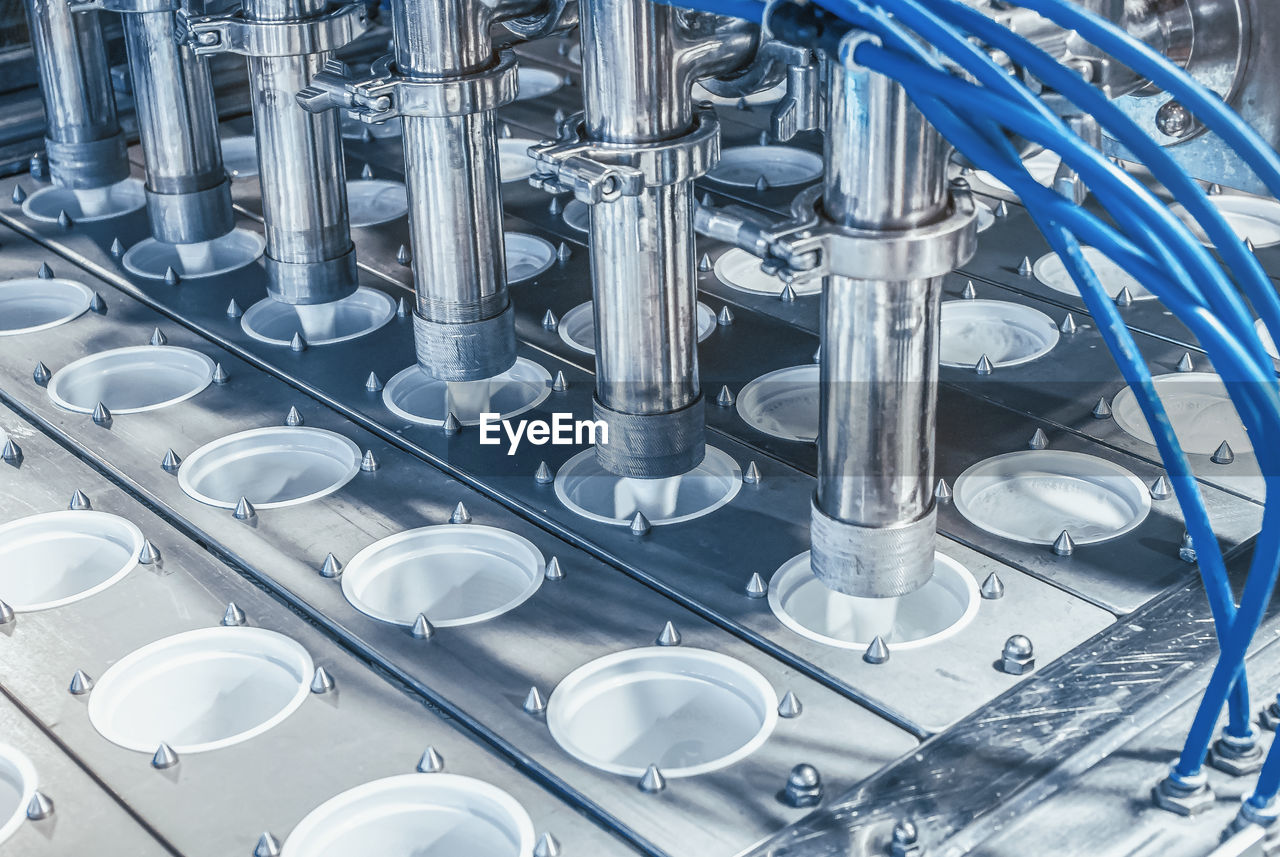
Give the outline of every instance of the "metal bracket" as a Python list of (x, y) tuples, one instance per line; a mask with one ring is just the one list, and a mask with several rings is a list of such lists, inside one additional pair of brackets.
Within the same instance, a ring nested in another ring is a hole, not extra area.
[(343, 107), (364, 123), (378, 123), (397, 116), (439, 117), (468, 115), (496, 109), (515, 100), (517, 92), (517, 63), (512, 51), (502, 51), (495, 67), (477, 73), (458, 77), (433, 79), (404, 78), (396, 74), (391, 57), (384, 57), (372, 64), (370, 77), (351, 81), (344, 65), (335, 61), (327, 62), (324, 69), (313, 77), (310, 85), (297, 94), (298, 103), (307, 111), (316, 113)]
[(191, 48), (197, 55), (206, 56), (229, 52), (252, 57), (273, 57), (306, 55), (333, 51), (346, 45), (369, 28), (368, 9), (362, 4), (347, 4), (323, 15), (303, 20), (275, 22), (252, 21), (244, 17), (243, 8), (224, 15), (189, 18), (179, 10), (177, 14), (177, 39)]
[(531, 185), (555, 193), (573, 192), (577, 199), (587, 204), (610, 202), (625, 196), (638, 196), (646, 187), (660, 187), (691, 181), (707, 173), (719, 159), (719, 126), (714, 109), (702, 108), (695, 111), (693, 131), (676, 139), (644, 144), (608, 143), (587, 138), (582, 112), (565, 119), (559, 140), (544, 142), (530, 148), (529, 153), (538, 163), (541, 170), (529, 179)]

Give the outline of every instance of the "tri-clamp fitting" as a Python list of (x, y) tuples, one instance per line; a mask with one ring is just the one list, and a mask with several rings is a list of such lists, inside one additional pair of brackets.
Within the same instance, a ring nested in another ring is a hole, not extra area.
[(350, 237), (345, 174), (338, 115), (315, 115), (304, 110), (295, 99), (337, 50), (368, 28), (368, 12), (361, 2), (331, 8), (326, 0), (245, 0), (244, 8), (219, 16), (179, 17), (180, 39), (199, 56), (231, 52), (248, 57), (252, 111), (259, 144), (259, 179), (267, 244), (265, 258), (270, 295), (284, 304), (325, 304), (350, 295), (357, 287), (356, 253)]

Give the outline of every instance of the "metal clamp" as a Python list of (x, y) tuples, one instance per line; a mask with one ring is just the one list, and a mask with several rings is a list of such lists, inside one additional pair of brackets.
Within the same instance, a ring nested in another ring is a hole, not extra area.
[(138, 14), (168, 12), (178, 11), (181, 7), (178, 0), (72, 0), (67, 4), (71, 13), (97, 10), (125, 14)]
[(785, 279), (802, 276), (839, 276), (855, 279), (893, 281), (925, 279), (941, 276), (969, 260), (976, 251), (976, 208), (967, 187), (952, 185), (950, 211), (940, 221), (911, 229), (886, 231), (863, 229), (835, 224), (826, 219), (821, 210), (822, 187), (810, 188), (798, 195), (792, 205), (792, 218), (766, 237), (770, 255), (762, 262), (762, 268)]
[(562, 124), (560, 138), (530, 147), (529, 153), (544, 169), (529, 178), (530, 184), (553, 193), (573, 192), (577, 199), (587, 204), (610, 202), (625, 196), (638, 196), (645, 188), (668, 186), (693, 180), (706, 174), (719, 159), (719, 126), (714, 109), (700, 108), (694, 112), (694, 130), (676, 139), (644, 144), (608, 143), (587, 138), (582, 112), (571, 116)]
[(349, 80), (346, 67), (340, 62), (330, 61), (297, 96), (298, 103), (307, 111), (316, 113), (335, 108), (346, 109), (363, 122), (378, 123), (397, 116), (440, 117), (469, 115), (496, 109), (514, 101), (518, 90), (516, 57), (511, 51), (502, 51), (495, 67), (476, 73), (457, 77), (430, 79), (405, 78), (396, 74), (391, 57), (383, 57), (372, 65), (370, 77), (360, 80)]
[(242, 9), (224, 15), (189, 18), (180, 11), (177, 15), (177, 39), (188, 46), (198, 55), (205, 56), (228, 52), (253, 57), (276, 57), (306, 55), (333, 51), (346, 45), (369, 28), (368, 10), (363, 4), (349, 4), (317, 17), (292, 21), (253, 21), (246, 18)]

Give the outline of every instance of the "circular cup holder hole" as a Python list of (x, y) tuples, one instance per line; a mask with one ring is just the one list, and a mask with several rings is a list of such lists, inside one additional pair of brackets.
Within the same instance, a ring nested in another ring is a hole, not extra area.
[(136, 346), (110, 350), (79, 359), (54, 373), (47, 386), (48, 395), (59, 406), (75, 412), (92, 413), (99, 402), (114, 414), (138, 413), (170, 406), (194, 397), (211, 384), (215, 366), (214, 361), (200, 352), (175, 346)]
[(1092, 544), (1118, 537), (1141, 525), (1152, 507), (1147, 486), (1131, 472), (1109, 461), (1077, 452), (1045, 450), (1015, 452), (984, 460), (967, 469), (955, 482), (952, 499), (958, 512), (976, 526), (999, 537), (1030, 544), (1051, 545), (1065, 529), (1077, 544)]
[[(1220, 375), (1214, 373), (1192, 372), (1166, 374), (1152, 379), (1156, 392), (1163, 404), (1180, 445), (1190, 454), (1212, 455), (1225, 440), (1235, 453), (1249, 453), (1254, 448)], [(1154, 438), (1131, 388), (1127, 386), (1114, 397), (1112, 404), (1113, 419), (1121, 429), (1139, 441), (1154, 446)]]
[(181, 463), (178, 473), (178, 484), (187, 495), (203, 503), (232, 510), (242, 496), (259, 509), (295, 505), (326, 496), (340, 489), (360, 471), (361, 451), (352, 441), (334, 432), (311, 427), (269, 427), (236, 433), (208, 443), (195, 451)]
[(571, 672), (552, 692), (545, 715), (552, 738), (566, 752), (590, 766), (618, 775), (640, 777), (652, 763), (668, 778), (692, 776), (724, 768), (750, 755), (768, 739), (777, 721), (777, 697), (771, 685), (755, 669), (727, 655), (694, 648), (653, 647), (623, 651), (597, 659)]
[(642, 512), (652, 525), (674, 524), (702, 517), (729, 503), (741, 488), (741, 470), (731, 457), (715, 447), (707, 446), (703, 461), (688, 474), (660, 479), (641, 479), (622, 477), (605, 470), (598, 461), (594, 448), (585, 450), (568, 460), (556, 474), (554, 486), (557, 497), (569, 509), (579, 515), (597, 522), (622, 526), (629, 525), (637, 511)]
[[(1051, 186), (1060, 163), (1060, 158), (1055, 152), (1045, 149), (1023, 160), (1023, 165), (1035, 181), (1044, 186)], [(1014, 193), (1010, 188), (988, 171), (979, 170), (974, 172), (970, 178), (977, 183), (1007, 194)]]
[(556, 257), (556, 249), (546, 240), (526, 233), (506, 232), (504, 238), (507, 277), (509, 285), (534, 278), (543, 273), (551, 267)]
[(26, 820), (26, 807), (32, 798), (37, 787), (37, 773), (31, 761), (16, 748), (6, 744), (0, 744), (0, 845), (14, 834)]
[[(1211, 196), (1208, 201), (1217, 208), (1231, 229), (1241, 241), (1248, 239), (1257, 249), (1280, 244), (1280, 203), (1263, 198), (1231, 194)], [(1197, 238), (1207, 246), (1212, 247), (1213, 243), (1195, 218), (1180, 204), (1170, 205), (1170, 211), (1183, 221)]]
[(750, 382), (742, 388), (736, 401), (736, 408), (742, 419), (757, 430), (784, 440), (814, 442), (818, 434), (820, 387), (820, 367), (816, 365), (803, 365), (778, 370), (766, 374)]
[(122, 580), (135, 566), (145, 538), (138, 527), (128, 520), (108, 513), (84, 510), (51, 512), (27, 517), (0, 526), (0, 598), (18, 612), (31, 612), (59, 607), (87, 598)]
[(500, 180), (504, 183), (521, 181), (536, 173), (536, 163), (533, 158), (529, 156), (528, 150), (532, 145), (537, 145), (539, 141), (528, 138), (504, 138), (498, 140), (499, 166)]
[[(741, 291), (778, 297), (787, 285), (782, 280), (761, 270), (761, 259), (737, 247), (722, 254), (715, 262), (714, 271), (718, 279), (727, 286)], [(814, 295), (821, 292), (823, 281), (819, 278), (812, 278), (791, 284), (796, 296)]]
[(259, 172), (255, 137), (249, 135), (240, 135), (223, 138), (221, 142), (221, 148), (224, 167), (232, 179), (242, 179), (257, 176)]
[(518, 83), (518, 90), (517, 101), (536, 99), (549, 95), (559, 90), (563, 85), (563, 77), (559, 74), (547, 69), (522, 65), (517, 69)]
[(383, 388), (383, 402), (387, 408), (402, 419), (422, 425), (441, 426), (451, 411), (462, 425), (479, 425), (481, 413), (498, 413), (503, 420), (519, 415), (541, 404), (550, 394), (551, 376), (544, 368), (524, 358), (518, 358), (512, 368), (493, 378), (467, 382), (446, 382), (430, 376), (415, 364), (396, 374)]
[(368, 227), (390, 222), (406, 215), (408, 211), (407, 191), (404, 184), (387, 180), (369, 179), (347, 181), (348, 214), (351, 228)]
[[(578, 351), (590, 354), (595, 354), (595, 323), (592, 300), (576, 306), (564, 314), (558, 323), (557, 330), (562, 340), (568, 345)], [(697, 302), (697, 337), (699, 342), (705, 341), (714, 332), (717, 323), (715, 313), (703, 303)]]
[(520, 605), (537, 591), (543, 580), (544, 558), (530, 541), (507, 531), (479, 524), (431, 526), (408, 531), (380, 540), (362, 550), (347, 564), (342, 577), (343, 596), (360, 612), (383, 621), (409, 626), (422, 613), (436, 628), (470, 624), (492, 619)]
[(515, 799), (496, 787), (477, 779), (445, 773), (400, 775), (367, 783), (337, 795), (308, 814), (295, 828), (283, 845), (282, 857), (462, 857), (532, 857), (536, 833), (529, 815)]
[(146, 203), (144, 184), (140, 181), (130, 178), (102, 188), (76, 190), (57, 186), (46, 187), (30, 195), (23, 203), (23, 212), (30, 219), (51, 223), (56, 222), (64, 210), (74, 223), (94, 222), (118, 217), (144, 208)]
[(1031, 362), (1049, 353), (1059, 341), (1059, 331), (1053, 319), (1038, 310), (1010, 302), (990, 300), (945, 301), (941, 306), (940, 361), (944, 366), (973, 368), (984, 354), (998, 368), (1017, 366)]
[(821, 156), (813, 152), (788, 146), (773, 145), (735, 147), (723, 150), (719, 162), (706, 176), (723, 184), (742, 187), (755, 187), (762, 177), (770, 187), (783, 187), (804, 184), (819, 178), (823, 172), (823, 162)]
[[(1122, 268), (1113, 262), (1098, 249), (1086, 246), (1081, 248), (1084, 258), (1094, 270), (1105, 292), (1113, 298), (1127, 287), (1134, 300), (1150, 300), (1156, 297)], [(1054, 252), (1040, 258), (1033, 266), (1033, 272), (1036, 279), (1049, 288), (1060, 293), (1079, 297), (1080, 293), (1062, 261)]]
[(861, 598), (838, 593), (825, 587), (811, 571), (809, 551), (788, 560), (774, 575), (769, 586), (769, 604), (775, 615), (786, 627), (803, 636), (829, 646), (862, 651), (879, 635), (896, 650), (916, 648), (939, 642), (963, 628), (976, 614), (980, 599), (975, 580), (962, 565), (946, 556), (936, 553), (933, 577), (921, 588), (909, 594), (894, 598)]
[(309, 695), (314, 663), (305, 649), (294, 640), (272, 631), (245, 627), (220, 627), (192, 631), (165, 638), (134, 651), (111, 666), (96, 683), (88, 703), (89, 721), (104, 738), (126, 749), (151, 753), (163, 742), (168, 744), (179, 754), (209, 751), (241, 743), (274, 727), (295, 711)]
[(217, 276), (237, 270), (255, 262), (265, 250), (265, 239), (256, 232), (243, 229), (234, 229), (226, 234), (210, 241), (184, 245), (169, 244), (150, 237), (137, 243), (125, 253), (121, 263), (132, 275), (153, 279), (164, 279), (171, 267), (181, 278), (188, 279)]
[(80, 282), (62, 279), (23, 278), (0, 282), (0, 336), (23, 334), (49, 329), (76, 319), (89, 309), (94, 297), (94, 291)]
[(350, 341), (378, 330), (395, 316), (396, 306), (391, 297), (376, 289), (361, 286), (354, 293), (338, 300), (319, 304), (294, 305), (267, 298), (256, 303), (243, 314), (241, 325), (245, 333), (258, 341), (281, 346), (289, 346), (295, 333), (300, 333), (309, 346), (321, 346)]

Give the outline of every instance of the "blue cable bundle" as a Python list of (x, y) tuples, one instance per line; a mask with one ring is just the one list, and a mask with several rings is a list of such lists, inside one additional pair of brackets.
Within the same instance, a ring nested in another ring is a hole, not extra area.
[[(1160, 146), (1094, 87), (1039, 48), (957, 0), (815, 0), (827, 12), (877, 37), (854, 46), (853, 62), (901, 82), (930, 122), (968, 159), (994, 174), (1020, 196), (1040, 230), (1062, 259), (1143, 410), (1187, 522), (1217, 630), (1221, 654), (1170, 779), (1190, 784), (1198, 777), (1224, 703), (1229, 707), (1226, 735), (1243, 739), (1253, 734), (1243, 659), (1263, 616), (1280, 567), (1280, 504), (1268, 504), (1239, 607), (1234, 601), (1223, 560), (1197, 484), (1130, 332), (1081, 253), (1081, 238), (1139, 279), (1192, 330), (1219, 372), (1248, 431), (1257, 438), (1280, 438), (1280, 394), (1272, 361), (1262, 348), (1238, 283), (1275, 341), (1280, 341), (1280, 298), (1259, 264), (1201, 189)], [(1080, 34), (1170, 93), (1239, 154), (1276, 197), (1280, 195), (1280, 157), (1215, 95), (1173, 64), (1114, 25), (1063, 0), (1009, 0)], [(967, 37), (971, 36), (1001, 51), (1069, 100), (1133, 153), (1199, 223), (1228, 266), (1225, 271), (1157, 197), (1084, 142), (1034, 95)], [(1081, 178), (1118, 225), (1111, 226), (1030, 177), (1006, 135), (1006, 129), (1056, 152)], [(1260, 810), (1270, 805), (1280, 788), (1280, 753), (1272, 747), (1249, 802)], [(1280, 443), (1254, 445), (1270, 496), (1280, 496)], [(759, 20), (769, 11), (761, 3), (708, 0), (702, 10)], [(972, 84), (944, 69), (939, 57), (947, 57), (977, 82)]]

